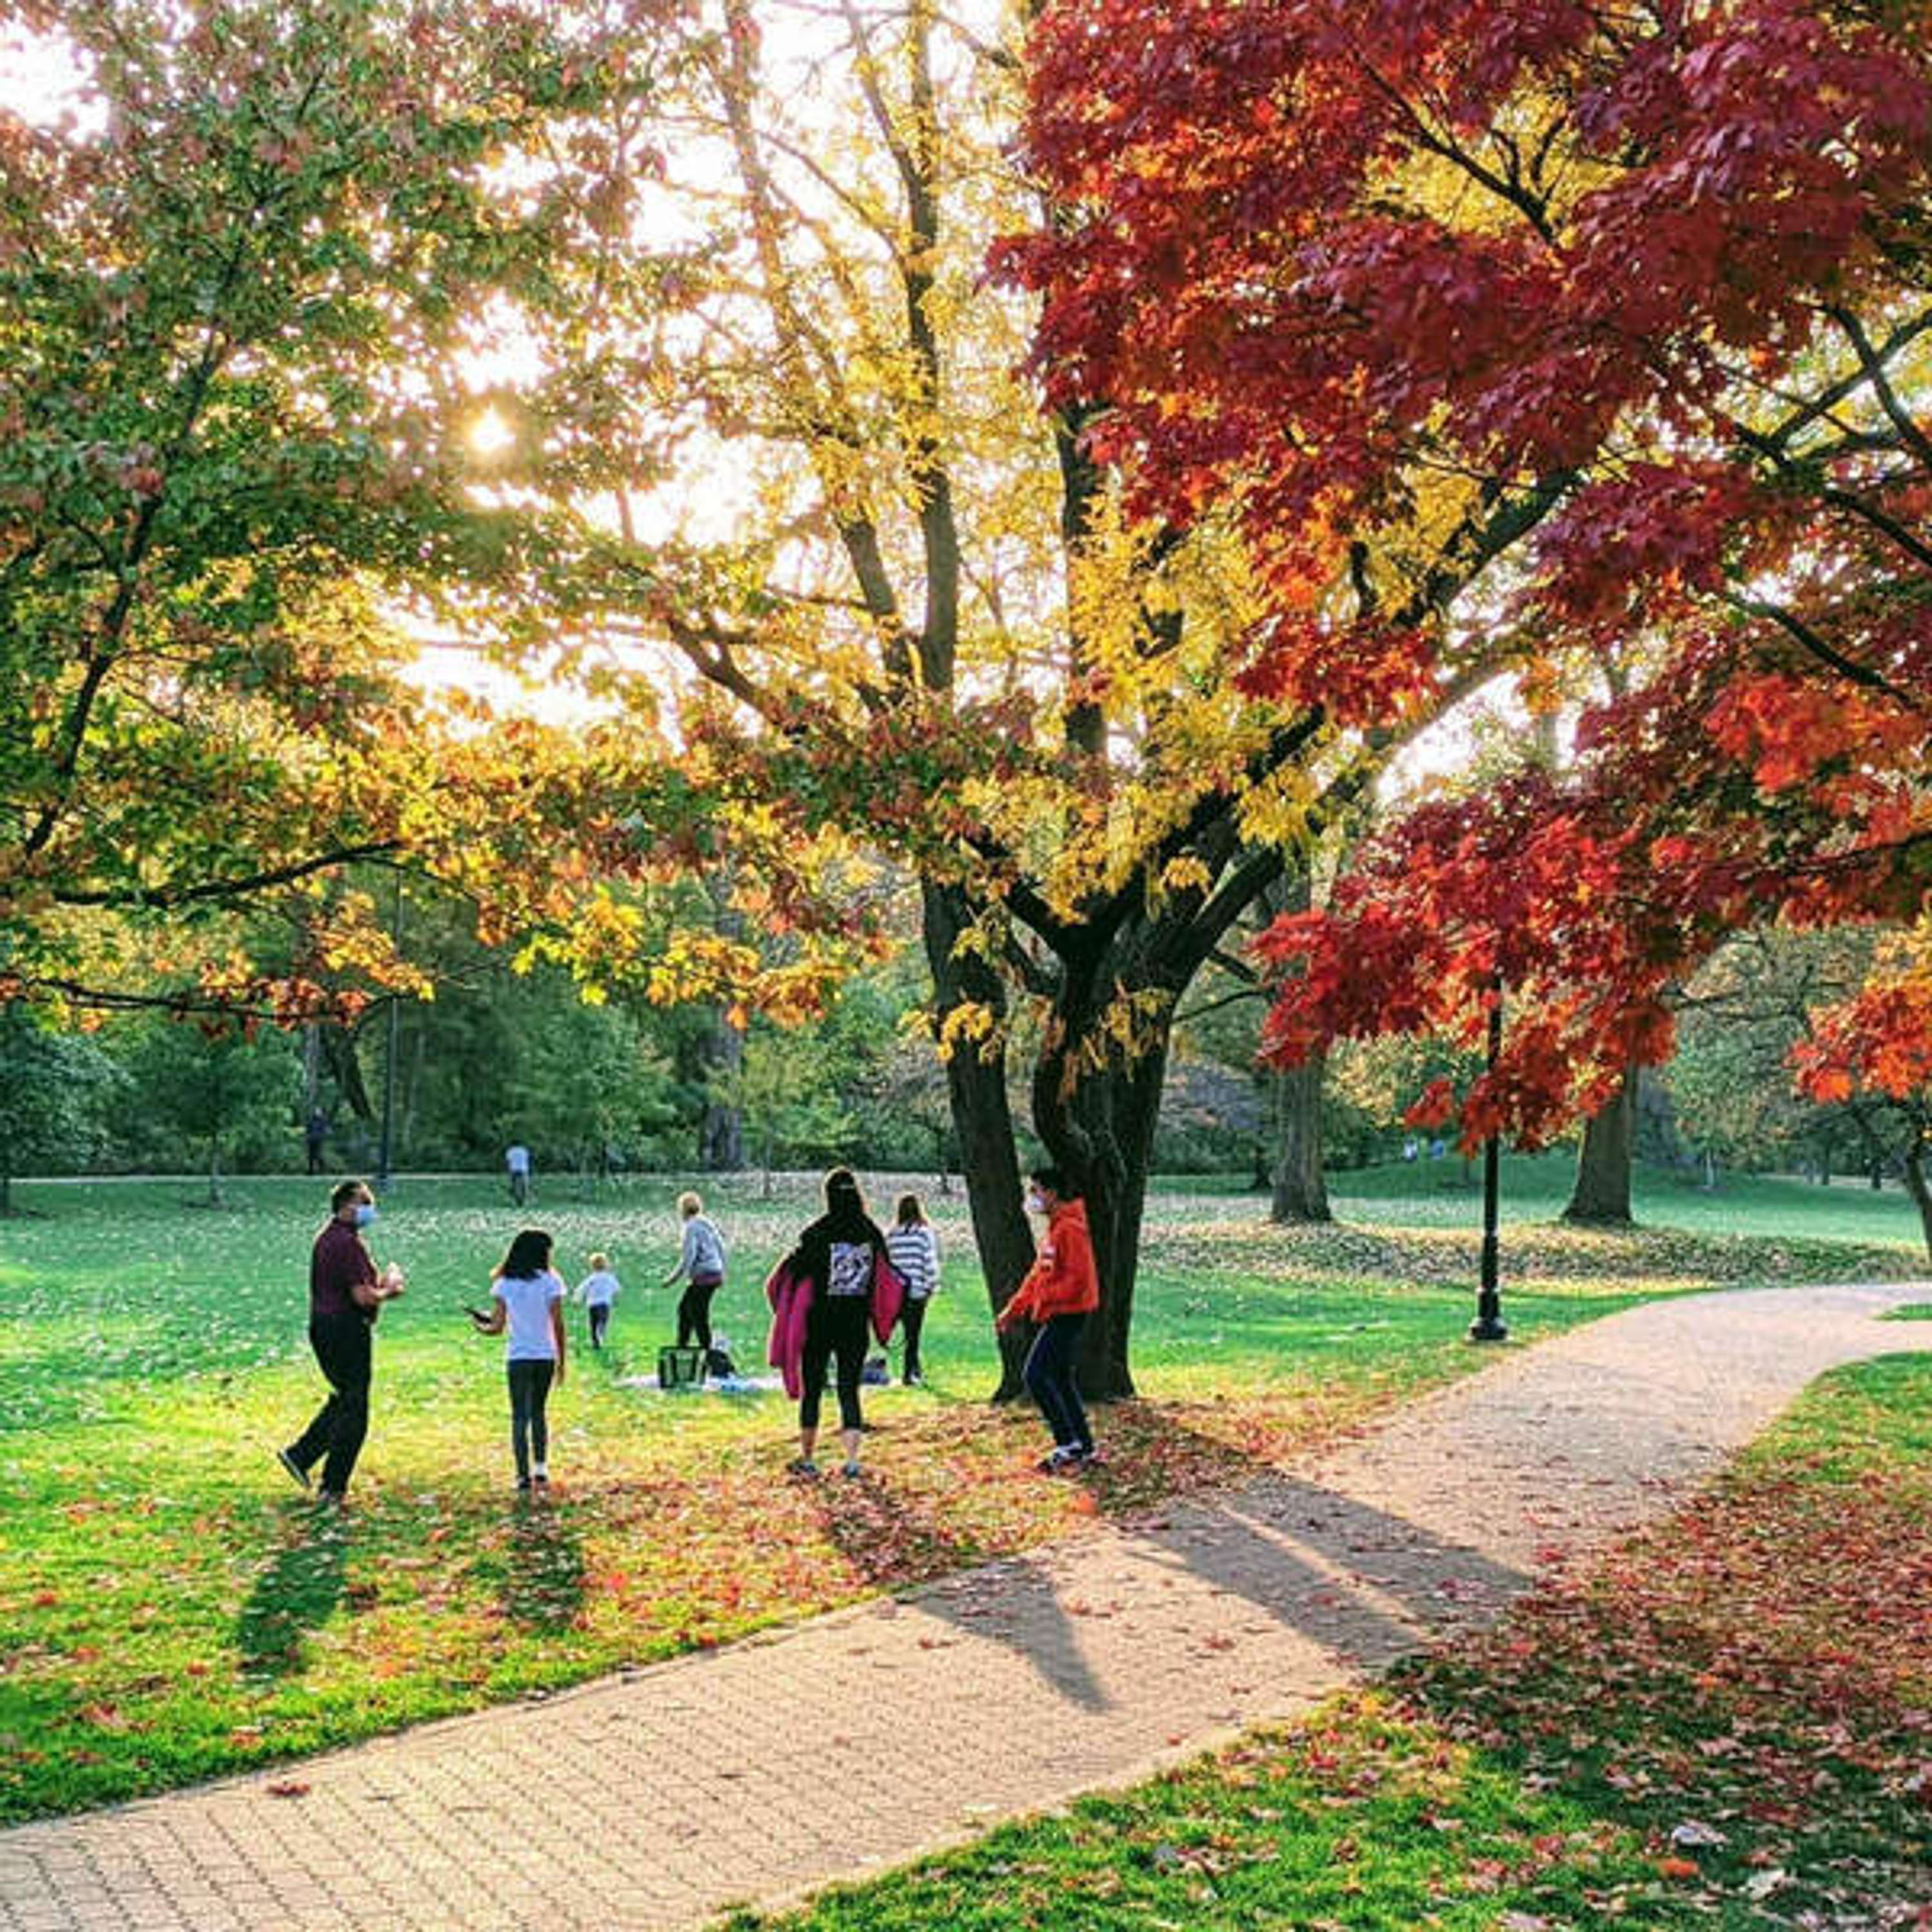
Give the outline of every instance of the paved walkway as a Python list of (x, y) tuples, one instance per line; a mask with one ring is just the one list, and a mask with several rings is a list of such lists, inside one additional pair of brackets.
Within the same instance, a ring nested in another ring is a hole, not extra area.
[[(732, 1902), (778, 1903), (1099, 1785), (1128, 1782), (1255, 1721), (1282, 1717), (1448, 1627), (1490, 1620), (1553, 1552), (1574, 1552), (1671, 1505), (1823, 1371), (1850, 1360), (1921, 1345), (1926, 1328), (1880, 1325), (1874, 1317), (1927, 1291), (1888, 1286), (1798, 1288), (1707, 1296), (1639, 1307), (1496, 1362), (1304, 1472), (1265, 1474), (1236, 1492), (958, 1576), (922, 1593), (601, 1682), (546, 1702), (451, 1721), (275, 1772), (0, 1835), (0, 1927), (10, 1932), (126, 1928), (227, 1932), (694, 1925)], [(278, 1799), (268, 1785), (292, 1778), (308, 1795)]]

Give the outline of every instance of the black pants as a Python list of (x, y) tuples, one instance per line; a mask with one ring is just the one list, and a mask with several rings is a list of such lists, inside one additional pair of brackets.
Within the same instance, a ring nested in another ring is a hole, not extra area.
[(722, 1282), (722, 1277), (693, 1280), (687, 1287), (677, 1306), (677, 1346), (698, 1346), (709, 1351), (712, 1345), (712, 1334), (710, 1317), (710, 1303)]
[(1090, 1451), (1093, 1447), (1091, 1430), (1077, 1388), (1076, 1370), (1080, 1340), (1087, 1318), (1084, 1314), (1064, 1314), (1051, 1317), (1036, 1334), (1023, 1371), (1026, 1385), (1039, 1406), (1058, 1446), (1072, 1446)]
[(601, 1348), (609, 1320), (611, 1304), (605, 1303), (590, 1304), (588, 1310), (589, 1329), (591, 1343), (593, 1348)]
[(511, 1360), (506, 1366), (512, 1412), (512, 1442), (516, 1472), (520, 1480), (528, 1478), (532, 1460), (540, 1466), (547, 1462), (548, 1441), (546, 1405), (556, 1364), (549, 1360)]
[(870, 1331), (870, 1297), (860, 1294), (815, 1300), (808, 1314), (802, 1356), (802, 1385), (799, 1420), (802, 1430), (818, 1427), (827, 1366), (836, 1355), (837, 1392), (842, 1429), (856, 1430), (862, 1427), (859, 1392)]
[(320, 1484), (324, 1492), (339, 1494), (346, 1490), (367, 1432), (372, 1363), (371, 1326), (361, 1313), (312, 1317), (308, 1333), (311, 1346), (332, 1392), (288, 1454), (305, 1472), (326, 1456)]
[(907, 1296), (903, 1303), (899, 1318), (904, 1338), (903, 1376), (908, 1381), (922, 1376), (920, 1348), (921, 1334), (927, 1306), (927, 1298)]

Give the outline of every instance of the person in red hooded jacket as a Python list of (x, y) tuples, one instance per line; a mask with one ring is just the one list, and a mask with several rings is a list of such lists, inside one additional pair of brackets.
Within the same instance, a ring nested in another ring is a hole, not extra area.
[(1092, 1430), (1077, 1387), (1076, 1369), (1081, 1336), (1088, 1316), (1100, 1305), (1098, 1278), (1084, 1202), (1072, 1196), (1059, 1169), (1045, 1166), (1030, 1172), (1028, 1210), (1046, 1215), (1048, 1225), (1033, 1266), (995, 1320), (1000, 1330), (1024, 1318), (1039, 1328), (1024, 1366), (1024, 1380), (1053, 1433), (1054, 1448), (1037, 1466), (1048, 1474), (1070, 1471), (1095, 1458)]

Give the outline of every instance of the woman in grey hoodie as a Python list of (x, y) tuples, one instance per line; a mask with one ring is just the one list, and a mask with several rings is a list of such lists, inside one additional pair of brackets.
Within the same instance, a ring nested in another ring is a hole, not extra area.
[(728, 1246), (716, 1224), (704, 1214), (701, 1198), (695, 1192), (681, 1193), (677, 1204), (684, 1222), (682, 1250), (678, 1264), (664, 1280), (667, 1288), (683, 1278), (688, 1284), (677, 1307), (677, 1346), (696, 1345), (709, 1352), (713, 1340), (709, 1313), (712, 1300), (724, 1280)]

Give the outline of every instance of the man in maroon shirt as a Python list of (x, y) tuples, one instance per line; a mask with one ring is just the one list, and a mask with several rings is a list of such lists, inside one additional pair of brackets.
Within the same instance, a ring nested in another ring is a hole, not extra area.
[(382, 1304), (403, 1292), (402, 1272), (392, 1263), (379, 1274), (358, 1232), (376, 1218), (370, 1190), (359, 1179), (339, 1183), (331, 1194), (331, 1216), (314, 1242), (310, 1264), (309, 1339), (332, 1393), (297, 1442), (276, 1452), (284, 1469), (306, 1490), (314, 1464), (324, 1458), (321, 1492), (326, 1501), (341, 1502), (366, 1433), (372, 1361), (371, 1332)]

